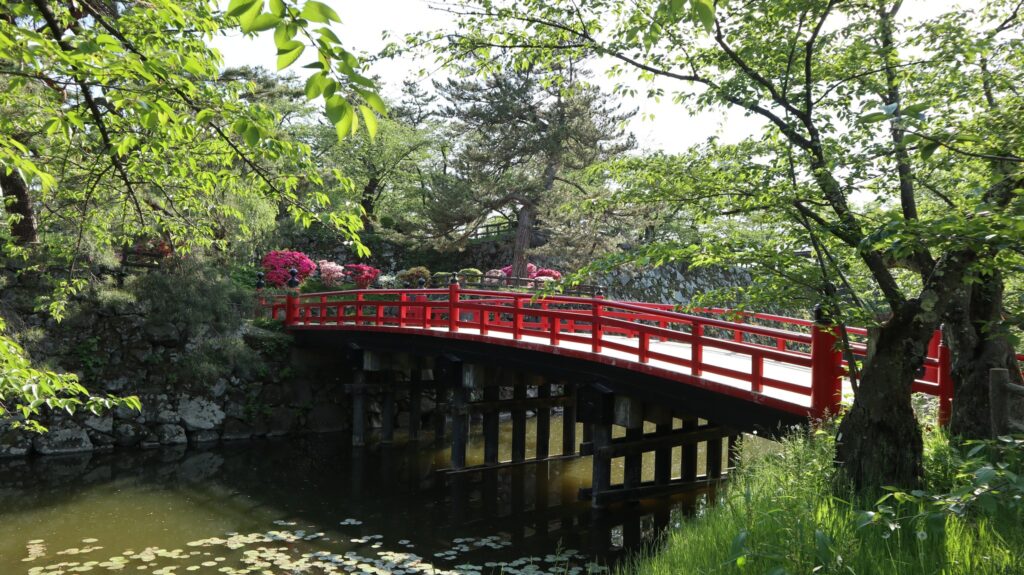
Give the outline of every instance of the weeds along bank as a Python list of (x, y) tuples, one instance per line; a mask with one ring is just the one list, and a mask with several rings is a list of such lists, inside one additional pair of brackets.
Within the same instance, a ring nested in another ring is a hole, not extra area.
[(1024, 573), (1024, 511), (1020, 505), (1024, 493), (1024, 440), (1010, 438), (953, 449), (941, 431), (926, 431), (926, 483), (921, 490), (908, 493), (885, 490), (876, 497), (855, 497), (850, 490), (839, 484), (833, 461), (834, 448), (833, 429), (788, 438), (776, 451), (742, 464), (722, 496), (720, 503), (668, 534), (663, 545), (632, 561), (621, 572), (652, 575), (703, 574), (880, 574), (1007, 575)]

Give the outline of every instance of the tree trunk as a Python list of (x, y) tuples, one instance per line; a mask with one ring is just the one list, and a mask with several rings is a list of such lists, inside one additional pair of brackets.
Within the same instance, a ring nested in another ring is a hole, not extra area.
[(518, 214), (513, 249), (512, 268), (512, 275), (515, 277), (527, 277), (528, 252), (532, 235), (534, 214), (535, 208), (532, 204), (526, 202), (521, 208)]
[(987, 281), (972, 283), (970, 289), (965, 289), (958, 305), (950, 305), (943, 335), (951, 353), (954, 397), (950, 431), (952, 435), (965, 439), (988, 438), (991, 434), (991, 408), (989, 400), (989, 373), (992, 368), (1008, 369), (1012, 383), (1023, 384), (1008, 328), (1002, 318), (1003, 306), (1003, 278), (997, 269)]
[(364, 187), (360, 200), (362, 211), (361, 218), (364, 230), (370, 232), (373, 228), (373, 218), (375, 210), (375, 204), (380, 182), (376, 177), (371, 177)]
[(32, 244), (38, 242), (37, 222), (26, 182), (18, 171), (13, 170), (8, 174), (0, 167), (0, 188), (5, 204), (5, 208), (9, 214), (16, 216), (10, 224), (10, 232), (16, 244), (21, 245)]
[(902, 306), (871, 340), (862, 376), (852, 407), (841, 422), (837, 436), (837, 462), (856, 489), (890, 485), (912, 487), (917, 486), (922, 475), (923, 441), (911, 402), (911, 385), (922, 366), (930, 337), (936, 326), (919, 320), (920, 306), (914, 299)]

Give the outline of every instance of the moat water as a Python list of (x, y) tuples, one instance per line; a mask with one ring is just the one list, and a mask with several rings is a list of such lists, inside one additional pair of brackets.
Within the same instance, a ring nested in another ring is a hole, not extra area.
[[(642, 546), (655, 543), (664, 531), (703, 508), (706, 494), (691, 494), (594, 511), (577, 494), (590, 484), (590, 458), (559, 460), (463, 474), (447, 474), (448, 450), (427, 440), (352, 448), (348, 433), (224, 443), (213, 446), (0, 461), (0, 575), (45, 575), (90, 572), (150, 573), (156, 575), (212, 574), (449, 573), (602, 573)], [(482, 438), (474, 435), (469, 455), (469, 464), (482, 462)], [(552, 418), (552, 452), (559, 452), (560, 418)], [(507, 459), (512, 427), (504, 423), (502, 459)], [(645, 458), (645, 478), (653, 474), (653, 458)], [(534, 445), (534, 420), (528, 421), (529, 445)]]

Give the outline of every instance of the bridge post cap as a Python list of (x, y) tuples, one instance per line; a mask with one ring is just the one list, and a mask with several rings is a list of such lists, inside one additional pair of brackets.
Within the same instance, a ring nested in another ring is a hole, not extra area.
[(418, 287), (421, 289), (425, 288), (426, 283), (426, 279), (422, 277), (420, 277), (417, 282), (418, 283)]
[(291, 268), (289, 271), (290, 277), (287, 282), (287, 286), (290, 288), (297, 288), (300, 283), (297, 277), (299, 271), (295, 268)]
[(597, 288), (595, 292), (595, 297), (604, 297), (605, 293), (604, 287), (602, 286), (597, 286)]
[(266, 284), (265, 281), (265, 272), (260, 271), (256, 273), (257, 280), (254, 286), (258, 289), (264, 289)]
[(449, 284), (452, 285), (456, 285), (459, 283), (458, 276), (457, 272), (452, 272), (450, 275), (449, 280)]

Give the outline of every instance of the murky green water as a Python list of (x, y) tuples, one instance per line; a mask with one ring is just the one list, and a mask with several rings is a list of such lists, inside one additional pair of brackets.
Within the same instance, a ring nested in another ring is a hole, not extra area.
[[(437, 472), (447, 466), (447, 452), (426, 442), (352, 449), (348, 434), (229, 443), (206, 449), (178, 449), (0, 462), (0, 575), (129, 572), (161, 575), (195, 573), (313, 574), (340, 573), (597, 573), (637, 546), (653, 540), (665, 526), (681, 521), (702, 499), (695, 495), (609, 509), (598, 516), (576, 494), (590, 483), (589, 459), (565, 460), (456, 475)], [(480, 437), (475, 437), (469, 463), (482, 460)], [(552, 421), (553, 438), (561, 439), (557, 419)], [(503, 445), (508, 447), (510, 430), (505, 423)]]

